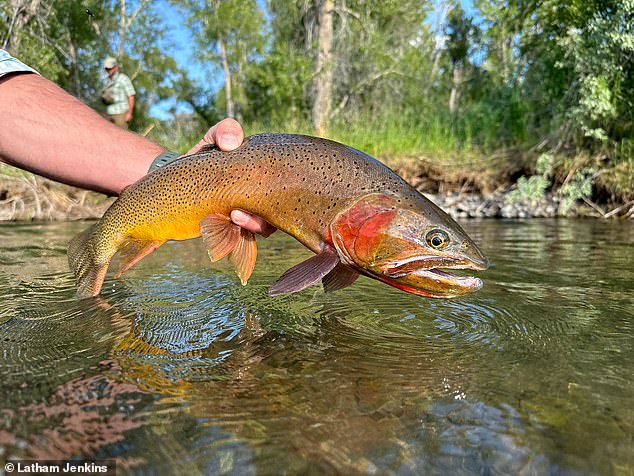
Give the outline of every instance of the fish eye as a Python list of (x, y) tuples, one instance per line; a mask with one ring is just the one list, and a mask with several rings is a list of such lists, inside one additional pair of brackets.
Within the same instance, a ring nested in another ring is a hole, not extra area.
[(427, 233), (426, 238), (427, 243), (434, 249), (441, 249), (446, 248), (449, 244), (449, 238), (448, 234), (444, 231), (440, 229), (433, 229)]

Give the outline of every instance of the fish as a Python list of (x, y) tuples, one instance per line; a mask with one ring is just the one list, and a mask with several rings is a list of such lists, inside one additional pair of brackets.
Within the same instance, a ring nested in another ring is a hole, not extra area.
[(257, 251), (255, 234), (232, 223), (230, 216), (232, 210), (242, 210), (258, 216), (294, 238), (315, 254), (286, 271), (269, 289), (269, 295), (294, 293), (321, 282), (326, 293), (349, 287), (361, 275), (376, 279), (406, 292), (425, 297), (447, 298), (464, 295), (480, 289), (483, 283), (479, 278), (453, 272), (465, 269), (479, 271), (487, 269), (488, 260), (459, 224), (382, 162), (359, 150), (327, 139), (297, 134), (263, 133), (247, 137), (237, 149), (226, 153), (210, 145), (191, 155), (183, 157), (153, 171), (125, 189), (96, 223), (73, 238), (68, 247), (68, 261), (77, 281), (79, 299), (99, 295), (112, 257), (118, 253), (121, 257), (116, 279), (167, 241), (201, 238), (212, 263), (227, 257), (244, 286), (250, 278), (256, 261)]

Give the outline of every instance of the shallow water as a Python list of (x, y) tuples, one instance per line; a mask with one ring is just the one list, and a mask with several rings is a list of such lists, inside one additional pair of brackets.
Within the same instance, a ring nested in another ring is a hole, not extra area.
[(120, 280), (107, 279), (102, 299), (77, 301), (65, 254), (67, 241), (87, 224), (1, 225), (0, 230), (0, 452), (3, 458), (116, 458), (119, 474), (634, 474), (634, 224), (628, 221), (473, 221), (464, 224), (495, 265), (482, 274), (486, 286), (476, 294), (452, 300), (432, 300), (409, 295), (364, 277), (348, 289), (328, 295), (314, 288), (292, 296), (268, 297), (265, 290), (284, 270), (310, 255), (282, 232), (259, 242), (258, 263), (249, 285), (243, 288), (226, 264), (211, 266), (199, 240), (168, 244), (144, 260)]

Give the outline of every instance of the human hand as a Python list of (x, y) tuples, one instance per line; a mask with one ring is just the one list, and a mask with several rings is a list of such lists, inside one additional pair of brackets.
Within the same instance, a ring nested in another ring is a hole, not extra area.
[(203, 146), (216, 144), (222, 151), (230, 151), (235, 149), (241, 145), (244, 138), (244, 133), (239, 123), (235, 120), (230, 118), (226, 118), (210, 128), (201, 140), (184, 155), (190, 155), (200, 150)]
[[(241, 145), (244, 138), (243, 130), (238, 122), (230, 118), (226, 118), (210, 128), (204, 136), (202, 140), (189, 150), (186, 155), (192, 154), (196, 152), (206, 145), (211, 144), (216, 144), (222, 151), (230, 151), (235, 149)], [(267, 237), (277, 229), (260, 217), (241, 210), (233, 210), (231, 213), (231, 221), (235, 224), (247, 230), (261, 235)]]

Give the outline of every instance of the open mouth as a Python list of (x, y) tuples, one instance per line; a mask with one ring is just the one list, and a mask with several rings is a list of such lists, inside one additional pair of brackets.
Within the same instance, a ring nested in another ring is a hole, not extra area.
[(482, 280), (476, 277), (465, 275), (460, 275), (441, 269), (435, 268), (433, 269), (426, 269), (415, 271), (410, 273), (422, 278), (434, 280), (440, 284), (445, 284), (465, 288), (469, 288), (470, 291), (475, 291), (481, 288), (483, 284)]
[(472, 276), (455, 274), (451, 271), (458, 269), (474, 269), (473, 265), (457, 265), (445, 268), (418, 268), (408, 267), (408, 269), (396, 269), (388, 270), (382, 278), (380, 279), (389, 284), (410, 293), (430, 297), (451, 297), (463, 295), (479, 290), (483, 285), (482, 280)]

